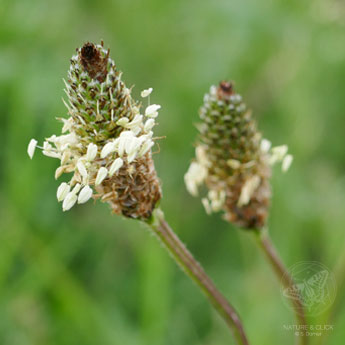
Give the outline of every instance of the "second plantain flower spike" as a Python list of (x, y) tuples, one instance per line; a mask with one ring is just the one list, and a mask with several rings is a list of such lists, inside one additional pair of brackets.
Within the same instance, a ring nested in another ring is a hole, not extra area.
[[(68, 210), (77, 203), (86, 203), (92, 196), (109, 203), (114, 213), (123, 215), (131, 218), (148, 219), (161, 197), (161, 190), (154, 166), (151, 149), (154, 144), (153, 129), (160, 105), (155, 106), (152, 117), (152, 105), (142, 112), (147, 116), (140, 114), (140, 104), (133, 99), (130, 91), (121, 79), (122, 74), (116, 67), (115, 63), (109, 56), (109, 50), (104, 50), (103, 41), (101, 45), (86, 43), (72, 58), (67, 80), (65, 86), (68, 102), (64, 102), (68, 110), (69, 118), (59, 118), (63, 123), (62, 133), (67, 133), (59, 136), (54, 135), (46, 139), (43, 145), (43, 154), (60, 160), (60, 164), (55, 174), (56, 179), (65, 173), (72, 173), (70, 181), (62, 183), (58, 189), (57, 195), (58, 201), (63, 201), (63, 211)], [(28, 155), (32, 158), (38, 141), (31, 139), (28, 148)]]
[(282, 167), (285, 172), (288, 168), (292, 161), (292, 156), (287, 154), (287, 145), (271, 148), (271, 143), (262, 137), (253, 118), (250, 110), (248, 110), (240, 95), (234, 91), (233, 83), (224, 81), (217, 86), (212, 86), (209, 93), (205, 95), (203, 105), (200, 110), (200, 117), (202, 121), (198, 126), (199, 135), (196, 147), (196, 156), (185, 176), (185, 181), (188, 191), (193, 195), (198, 195), (198, 186), (205, 184), (208, 190), (207, 197), (203, 198), (202, 202), (208, 213), (223, 210), (225, 219), (241, 227), (249, 229), (259, 229), (265, 226), (268, 215), (271, 193), (269, 180), (271, 175), (271, 165), (277, 162), (283, 162)]

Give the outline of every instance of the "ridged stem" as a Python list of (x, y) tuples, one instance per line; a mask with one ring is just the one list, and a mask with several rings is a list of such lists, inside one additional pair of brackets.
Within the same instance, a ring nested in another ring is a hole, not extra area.
[[(337, 294), (336, 298), (333, 303), (332, 307), (325, 312), (324, 316), (321, 320), (320, 324), (329, 325), (333, 325), (337, 323), (337, 319), (339, 319), (340, 311), (344, 309), (345, 301), (345, 250), (343, 250), (339, 256), (338, 261), (333, 270), (336, 279), (337, 285)], [(316, 343), (316, 345), (326, 345), (330, 334), (330, 332), (323, 332)]]
[[(286, 288), (292, 288), (295, 283), (280, 257), (270, 237), (267, 229), (266, 229), (252, 231), (256, 236), (257, 242), (267, 260), (271, 266), (276, 276), (282, 285)], [(299, 325), (303, 326), (308, 324), (307, 323), (304, 310), (303, 302), (299, 299), (291, 299), (292, 305), (294, 309), (296, 319)], [(302, 345), (308, 345), (308, 340), (307, 336), (298, 336), (297, 340), (297, 344)]]
[(239, 345), (249, 345), (249, 343), (238, 315), (234, 308), (230, 304), (227, 300), (219, 291), (200, 265), (173, 231), (165, 220), (163, 212), (158, 208), (154, 213), (151, 219), (147, 223), (156, 236), (159, 238), (174, 260), (182, 269), (197, 285), (203, 292), (231, 330), (235, 339)]

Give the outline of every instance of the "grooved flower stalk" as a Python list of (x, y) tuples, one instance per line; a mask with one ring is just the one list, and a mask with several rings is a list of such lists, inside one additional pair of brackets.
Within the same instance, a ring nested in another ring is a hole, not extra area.
[(165, 221), (163, 212), (158, 209), (154, 213), (152, 219), (147, 223), (151, 229), (164, 245), (172, 257), (180, 266), (185, 273), (192, 279), (208, 298), (210, 302), (225, 321), (231, 330), (238, 344), (245, 345), (249, 345), (247, 337), (244, 331), (243, 326), (236, 311), (218, 290), (212, 281), (207, 275), (203, 269), (169, 226), (167, 222)]

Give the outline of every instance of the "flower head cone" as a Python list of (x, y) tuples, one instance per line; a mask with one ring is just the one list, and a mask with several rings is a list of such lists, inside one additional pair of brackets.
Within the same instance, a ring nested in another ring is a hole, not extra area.
[[(65, 84), (68, 101), (64, 102), (68, 110), (68, 118), (59, 118), (63, 122), (62, 135), (58, 136), (54, 135), (46, 139), (42, 148), (44, 154), (60, 160), (60, 165), (55, 174), (56, 178), (65, 173), (71, 173), (70, 181), (61, 185), (58, 200), (63, 202), (63, 210), (69, 209), (76, 203), (84, 203), (92, 197), (109, 203), (114, 213), (133, 218), (145, 219), (149, 218), (161, 196), (160, 184), (155, 171), (151, 149), (154, 143), (152, 130), (156, 121), (151, 117), (140, 114), (141, 105), (132, 98), (130, 90), (121, 79), (122, 74), (116, 67), (115, 63), (109, 56), (109, 50), (104, 50), (102, 41), (101, 45), (86, 43), (72, 58), (67, 80)], [(31, 158), (37, 141), (31, 141), (27, 150)]]
[(269, 140), (263, 139), (251, 114), (239, 94), (235, 92), (232, 83), (222, 81), (218, 87), (212, 86), (209, 93), (205, 95), (203, 105), (200, 110), (200, 117), (202, 121), (198, 126), (199, 134), (196, 149), (196, 157), (185, 176), (186, 185), (191, 194), (198, 195), (198, 186), (205, 184), (208, 190), (207, 196), (202, 201), (208, 213), (223, 210), (225, 219), (241, 227), (249, 229), (261, 228), (265, 225), (268, 216), (271, 193), (270, 183), (271, 167), (274, 162), (285, 160), (286, 169), (292, 160), (292, 155), (286, 155), (288, 147), (284, 146), (271, 149)]

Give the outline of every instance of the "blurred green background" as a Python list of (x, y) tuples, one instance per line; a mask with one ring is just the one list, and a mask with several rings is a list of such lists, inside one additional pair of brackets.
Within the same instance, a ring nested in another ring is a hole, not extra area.
[[(188, 195), (184, 187), (183, 176), (194, 154), (192, 144), (196, 135), (197, 111), (209, 86), (223, 79), (232, 79), (259, 121), (259, 127), (275, 145), (287, 143), (295, 158), (291, 170), (285, 175), (276, 167), (272, 181), (274, 193), (269, 224), (272, 237), (288, 267), (302, 260), (320, 261), (336, 274), (338, 289), (334, 320), (325, 321), (326, 313), (313, 320), (313, 324), (334, 324), (334, 330), (328, 333), (326, 344), (343, 345), (345, 337), (344, 279), (345, 255), (345, 3), (339, 0), (287, 1), (254, 0), (176, 1), (46, 0), (0, 0), (0, 331), (0, 345), (63, 345), (126, 344), (131, 345), (182, 344), (195, 345), (234, 344), (226, 326), (190, 281), (179, 270), (157, 242), (141, 224), (110, 215), (107, 205), (89, 202), (64, 214), (54, 195), (60, 181), (53, 180), (57, 162), (38, 153), (31, 162), (26, 153), (26, 147), (32, 136), (42, 142), (44, 138), (60, 131), (61, 125), (54, 118), (67, 114), (61, 99), (64, 94), (62, 81), (76, 48), (88, 40), (99, 42), (102, 37), (129, 85), (135, 85), (134, 94), (137, 98), (143, 88), (154, 87), (151, 101), (162, 105), (156, 134), (167, 137), (160, 141), (160, 154), (155, 155), (156, 166), (164, 189), (163, 207), (169, 222), (240, 313), (252, 344), (292, 344), (294, 334), (283, 327), (295, 323), (292, 313), (283, 303), (278, 283), (258, 251), (251, 236), (228, 225), (219, 215), (207, 216), (199, 200)], [(312, 337), (313, 344), (319, 344), (319, 337)]]

